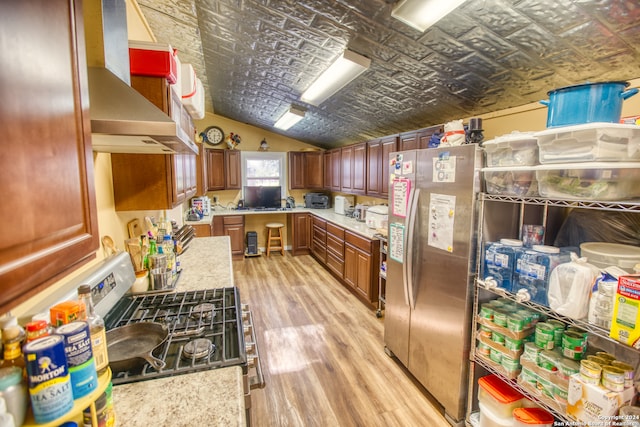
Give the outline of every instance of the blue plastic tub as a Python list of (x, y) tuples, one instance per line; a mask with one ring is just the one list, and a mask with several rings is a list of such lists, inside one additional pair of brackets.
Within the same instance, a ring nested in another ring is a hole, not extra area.
[(629, 86), (629, 82), (617, 81), (613, 82), (588, 83), (555, 89), (548, 92), (549, 100), (539, 101), (544, 105), (548, 106), (547, 128), (597, 122), (618, 123), (620, 120), (623, 101), (636, 94), (639, 90), (635, 88), (625, 91), (625, 87)]

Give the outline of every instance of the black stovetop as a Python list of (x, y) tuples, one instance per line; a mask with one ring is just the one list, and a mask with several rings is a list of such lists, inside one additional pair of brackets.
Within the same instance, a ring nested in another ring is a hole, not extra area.
[(243, 366), (246, 370), (247, 362), (239, 293), (237, 288), (232, 287), (161, 294), (144, 294), (123, 296), (105, 317), (106, 330), (138, 322), (156, 322), (166, 325), (169, 332), (168, 338), (153, 351), (153, 355), (165, 362), (167, 366), (159, 371), (141, 359), (135, 368), (124, 372), (113, 372), (112, 383), (121, 384), (231, 366)]

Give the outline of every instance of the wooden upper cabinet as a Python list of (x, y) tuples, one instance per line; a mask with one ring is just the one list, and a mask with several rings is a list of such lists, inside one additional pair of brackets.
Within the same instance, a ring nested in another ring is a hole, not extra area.
[(241, 164), (241, 156), (240, 151), (236, 150), (224, 150), (225, 162), (225, 189), (241, 189), (242, 185), (242, 177), (241, 173), (242, 169)]
[(289, 189), (322, 189), (324, 184), (323, 177), (324, 170), (323, 163), (323, 152), (288, 152), (289, 164)]
[(332, 178), (332, 151), (325, 151), (323, 154), (323, 188), (327, 190), (331, 190)]
[(418, 138), (417, 131), (412, 131), (410, 132), (402, 133), (399, 138), (398, 151), (414, 150), (419, 148), (419, 143)]
[(225, 187), (225, 161), (224, 150), (216, 149), (205, 149), (205, 158), (207, 181), (207, 191), (223, 190)]
[(348, 146), (341, 149), (341, 176), (340, 183), (341, 191), (349, 193), (352, 191), (353, 185), (352, 175), (353, 165), (353, 154), (354, 146)]
[(367, 148), (366, 143), (360, 143), (341, 148), (341, 191), (353, 194), (364, 194), (366, 189), (366, 158)]
[(208, 171), (206, 166), (207, 156), (207, 151), (203, 144), (199, 144), (199, 154), (195, 158), (196, 182), (195, 180), (196, 188), (196, 196), (202, 196), (206, 195), (208, 182)]
[(434, 133), (443, 133), (443, 125), (438, 125), (430, 127), (421, 129), (417, 131), (418, 148), (423, 149), (429, 148), (428, 146), (431, 138)]
[(373, 140), (368, 142), (367, 164), (368, 168), (367, 179), (367, 195), (378, 197), (385, 197), (388, 195), (389, 175), (389, 154), (397, 150), (398, 134), (389, 136)]
[(4, 101), (0, 105), (0, 123), (4, 132), (0, 160), (0, 180), (3, 198), (0, 208), (1, 217), (4, 222), (0, 252), (0, 313), (5, 313), (92, 259), (100, 246), (95, 193), (83, 20), (81, 10), (81, 0), (52, 0), (45, 2), (15, 2), (2, 8), (0, 15), (0, 40), (12, 40), (13, 48), (4, 50), (0, 77)]
[[(135, 154), (127, 154), (111, 153), (114, 190), (114, 199), (116, 211), (173, 209), (195, 195), (197, 190), (196, 163), (196, 155), (189, 153), (181, 153), (161, 155)], [(131, 76), (131, 86), (168, 115), (172, 117), (172, 112), (178, 114), (177, 120), (181, 120), (182, 110), (179, 105), (179, 101), (165, 78), (141, 76)]]
[(212, 191), (230, 189), (240, 189), (242, 184), (241, 175), (241, 168), (240, 151), (235, 150), (213, 149), (205, 149), (206, 156), (207, 184), (207, 191)]
[(330, 189), (333, 191), (341, 191), (341, 168), (342, 170), (341, 154), (342, 152), (340, 148), (335, 149), (331, 150), (331, 182)]

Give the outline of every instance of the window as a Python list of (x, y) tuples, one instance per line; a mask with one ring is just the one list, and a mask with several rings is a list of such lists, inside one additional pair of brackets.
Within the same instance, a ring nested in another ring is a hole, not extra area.
[(242, 172), (243, 188), (246, 186), (268, 186), (272, 187), (281, 186), (281, 192), (283, 199), (286, 195), (286, 153), (282, 152), (255, 152), (241, 151), (242, 165)]

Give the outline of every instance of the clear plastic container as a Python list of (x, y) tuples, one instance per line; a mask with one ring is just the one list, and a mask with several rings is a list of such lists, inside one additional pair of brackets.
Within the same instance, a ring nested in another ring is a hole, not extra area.
[(523, 407), (527, 400), (524, 395), (496, 376), (492, 374), (478, 379), (479, 388), (478, 389), (478, 397), (480, 405), (483, 405), (499, 418), (510, 418), (514, 408)]
[(519, 259), (516, 268), (517, 281), (514, 283), (513, 292), (518, 294), (527, 295), (530, 301), (546, 306), (548, 306), (548, 301), (547, 294), (548, 290), (550, 273), (559, 263), (571, 261), (568, 253), (561, 253), (560, 249), (556, 247), (541, 245), (534, 245), (531, 250), (526, 250)]
[(535, 170), (539, 194), (543, 197), (577, 200), (596, 200), (600, 201), (623, 200), (640, 198), (640, 170), (638, 163), (620, 163), (611, 162), (607, 163), (578, 163), (538, 166)]
[(487, 193), (494, 195), (499, 195), (519, 197), (529, 197), (538, 195), (535, 171), (530, 168), (503, 167), (501, 168), (486, 168), (482, 169), (486, 189)]
[(603, 269), (612, 266), (618, 267), (630, 273), (632, 272), (635, 265), (640, 262), (640, 248), (633, 246), (613, 243), (597, 242), (585, 242), (580, 245), (580, 253), (582, 257), (586, 257), (589, 263)]
[(483, 142), (482, 146), (484, 150), (486, 162), (485, 163), (487, 167), (513, 166), (528, 166), (538, 164), (538, 157), (539, 159), (537, 140), (532, 132), (513, 132), (513, 133), (500, 136), (488, 141)]
[(624, 124), (606, 123), (589, 123), (587, 124), (548, 129), (535, 134), (539, 150), (539, 160), (541, 164), (571, 162), (608, 161), (640, 161), (640, 126)]
[(480, 414), (479, 423), (479, 427), (514, 427), (514, 419), (512, 415), (502, 416), (498, 414), (489, 407), (481, 402), (479, 404)]
[(485, 251), (485, 259), (484, 278), (491, 277), (496, 281), (497, 286), (510, 292), (512, 291), (513, 278), (517, 259), (523, 252), (523, 245), (522, 241), (514, 239), (501, 239), (500, 242), (495, 242), (487, 243)]

